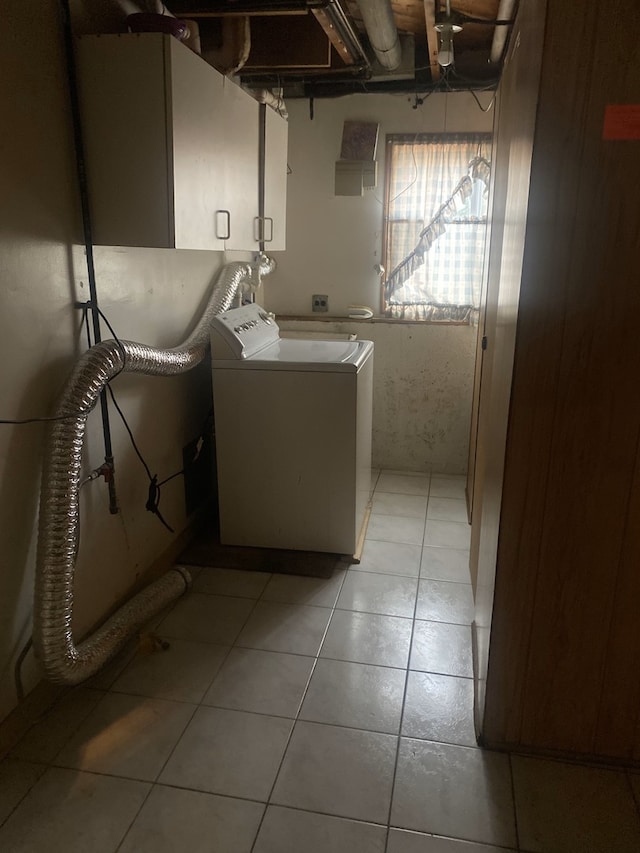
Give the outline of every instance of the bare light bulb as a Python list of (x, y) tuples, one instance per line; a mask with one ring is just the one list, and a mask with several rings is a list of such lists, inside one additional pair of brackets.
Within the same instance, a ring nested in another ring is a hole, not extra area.
[(462, 28), (457, 25), (446, 22), (440, 24), (436, 24), (435, 28), (438, 32), (440, 36), (440, 45), (437, 57), (437, 60), (440, 66), (445, 68), (454, 64), (454, 59), (453, 37), (454, 33), (460, 32)]
[(437, 58), (439, 65), (443, 67), (447, 67), (453, 64), (454, 60), (454, 54), (452, 34), (449, 28), (446, 29), (448, 30), (441, 33), (441, 40)]

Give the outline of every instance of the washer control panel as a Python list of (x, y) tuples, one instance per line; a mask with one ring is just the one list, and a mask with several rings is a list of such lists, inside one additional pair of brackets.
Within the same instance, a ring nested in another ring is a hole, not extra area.
[(279, 328), (272, 315), (256, 303), (229, 310), (215, 316), (211, 324), (211, 335), (212, 355), (214, 359), (242, 359), (250, 357), (279, 340)]

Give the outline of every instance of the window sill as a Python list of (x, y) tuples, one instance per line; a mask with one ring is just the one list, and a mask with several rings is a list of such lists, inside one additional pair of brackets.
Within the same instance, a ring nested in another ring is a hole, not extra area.
[(445, 326), (469, 326), (473, 324), (465, 321), (410, 320), (398, 318), (389, 318), (381, 316), (375, 316), (371, 318), (352, 318), (347, 316), (335, 315), (322, 315), (314, 314), (296, 315), (276, 314), (276, 321), (282, 321), (286, 322), (295, 321), (334, 323), (365, 324), (374, 324), (378, 323), (393, 325), (417, 325), (422, 326), (426, 325)]

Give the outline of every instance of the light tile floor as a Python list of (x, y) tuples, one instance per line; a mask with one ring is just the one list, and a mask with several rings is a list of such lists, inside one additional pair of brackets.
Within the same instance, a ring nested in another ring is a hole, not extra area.
[(640, 849), (640, 774), (482, 751), (474, 744), (471, 648), (472, 597), (468, 569), (469, 539), (462, 478), (382, 472), (378, 478), (362, 561), (328, 580), (212, 569), (197, 573), (193, 591), (166, 614), (155, 631), (170, 642), (169, 650), (148, 654), (125, 653), (92, 681), (66, 695), (0, 765), (0, 849), (5, 853), (380, 853), (635, 853)]

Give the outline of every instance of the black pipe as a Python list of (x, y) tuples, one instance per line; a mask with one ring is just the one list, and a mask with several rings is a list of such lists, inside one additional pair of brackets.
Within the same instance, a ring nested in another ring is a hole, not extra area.
[[(98, 303), (93, 250), (93, 244), (86, 171), (86, 166), (82, 136), (77, 77), (71, 20), (71, 14), (68, 0), (60, 0), (68, 81), (77, 172), (79, 187), (90, 300), (92, 304), (92, 322), (94, 344), (101, 341), (100, 317), (97, 309)], [(100, 396), (100, 402), (105, 452), (105, 463), (111, 475), (106, 477), (109, 494), (109, 510), (111, 514), (118, 514), (118, 508), (114, 474), (114, 463), (107, 398), (104, 390)]]

